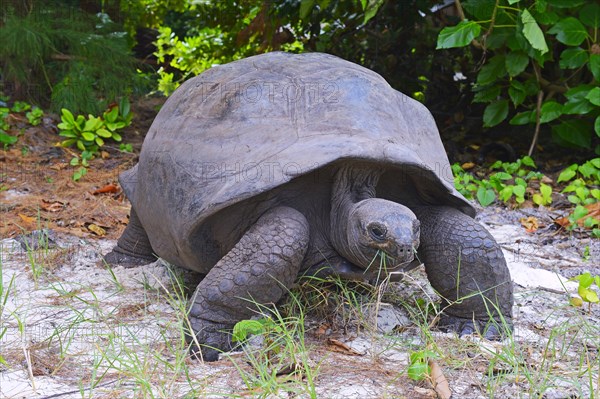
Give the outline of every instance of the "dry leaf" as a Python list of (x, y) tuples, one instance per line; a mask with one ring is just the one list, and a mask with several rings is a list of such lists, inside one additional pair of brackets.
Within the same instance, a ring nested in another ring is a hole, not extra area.
[(42, 199), (42, 202), (40, 206), (43, 210), (50, 212), (58, 212), (64, 209), (66, 205), (65, 203), (59, 201), (55, 201), (53, 202)]
[(537, 218), (533, 216), (531, 216), (524, 218), (520, 218), (519, 220), (521, 224), (526, 230), (529, 233), (536, 232), (539, 227), (539, 223)]
[[(581, 228), (584, 224), (584, 222), (587, 218), (592, 217), (600, 220), (600, 202), (597, 202), (593, 204), (586, 205), (585, 208), (588, 209), (588, 213), (581, 218), (577, 220), (577, 223)], [(554, 222), (562, 227), (567, 227), (571, 224), (568, 217), (562, 217), (554, 220)]]
[(92, 232), (101, 237), (106, 235), (106, 231), (102, 228), (94, 224), (91, 224), (87, 226), (88, 230), (92, 231)]
[(450, 399), (452, 394), (447, 380), (442, 371), (441, 367), (433, 360), (429, 360), (428, 362), (431, 372), (431, 378), (433, 386), (437, 394), (439, 399)]
[(542, 183), (549, 185), (551, 185), (553, 184), (553, 180), (545, 175), (542, 175), (541, 182)]
[(101, 151), (101, 157), (102, 159), (106, 159), (110, 157), (110, 154), (109, 153), (105, 151)]
[(420, 395), (426, 396), (428, 397), (435, 398), (436, 396), (436, 394), (434, 390), (420, 387), (418, 386), (414, 386), (414, 391)]
[(363, 354), (353, 349), (346, 344), (338, 340), (331, 338), (330, 337), (327, 341), (329, 350), (335, 352), (343, 353), (349, 355), (358, 356), (362, 356)]
[(463, 163), (461, 166), (463, 170), (468, 170), (473, 168), (474, 166), (475, 168), (475, 163), (471, 162), (465, 162), (467, 163)]
[(18, 213), (18, 215), (22, 220), (24, 223), (32, 225), (36, 223), (36, 218), (28, 216), (24, 214), (20, 213)]
[(93, 195), (108, 193), (117, 193), (119, 190), (117, 186), (113, 184), (109, 184), (92, 192)]

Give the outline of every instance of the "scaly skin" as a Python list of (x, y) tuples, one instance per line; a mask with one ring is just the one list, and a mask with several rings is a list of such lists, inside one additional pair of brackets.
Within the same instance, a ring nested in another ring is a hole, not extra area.
[(145, 231), (133, 208), (131, 208), (129, 222), (113, 250), (104, 256), (104, 260), (109, 264), (114, 265), (118, 264), (127, 267), (133, 267), (148, 264), (154, 262), (157, 258), (155, 255)]
[[(496, 339), (509, 332), (502, 329), (501, 317), (512, 330), (513, 289), (509, 272), (500, 247), (486, 229), (470, 217), (453, 208), (440, 206), (436, 207), (431, 206), (413, 209), (421, 223), (421, 244), (418, 250), (418, 258), (425, 263), (426, 272), (431, 284), (445, 300), (441, 308), (445, 309), (439, 325), (442, 329), (455, 331), (462, 335), (480, 331), (487, 339)], [(470, 298), (455, 301), (473, 294)]]
[(192, 328), (196, 336), (196, 340), (188, 339), (192, 344), (192, 353), (198, 352), (197, 341), (201, 346), (202, 358), (206, 361), (214, 361), (218, 359), (218, 352), (231, 349), (230, 330), (238, 321), (249, 318), (255, 314), (257, 307), (252, 302), (263, 305), (277, 302), (296, 279), (309, 244), (309, 226), (307, 220), (300, 212), (288, 207), (276, 207), (260, 217), (241, 239), (210, 271), (197, 287), (189, 315)]

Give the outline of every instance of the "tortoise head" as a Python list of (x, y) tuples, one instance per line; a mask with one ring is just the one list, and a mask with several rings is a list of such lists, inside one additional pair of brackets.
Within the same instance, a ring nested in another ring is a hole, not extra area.
[(392, 261), (389, 266), (394, 268), (407, 264), (412, 261), (420, 242), (420, 224), (415, 214), (407, 207), (391, 201), (379, 198), (368, 198), (353, 204), (348, 216), (346, 228), (346, 247), (342, 251), (346, 257), (358, 266), (368, 269), (378, 255), (385, 253), (386, 257)]

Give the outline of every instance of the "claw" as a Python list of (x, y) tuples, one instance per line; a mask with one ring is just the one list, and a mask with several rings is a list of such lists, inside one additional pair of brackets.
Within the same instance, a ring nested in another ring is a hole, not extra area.
[(209, 362), (218, 361), (220, 353), (228, 351), (232, 349), (231, 335), (228, 331), (232, 328), (227, 325), (197, 318), (191, 318), (191, 323), (193, 328), (196, 333), (196, 340), (186, 332), (186, 341), (190, 346), (190, 354), (192, 358), (199, 359)]

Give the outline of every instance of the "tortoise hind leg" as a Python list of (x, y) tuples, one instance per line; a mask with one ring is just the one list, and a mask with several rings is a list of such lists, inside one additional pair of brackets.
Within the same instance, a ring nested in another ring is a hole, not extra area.
[(114, 265), (120, 265), (128, 267), (143, 265), (154, 262), (157, 258), (154, 253), (146, 233), (133, 208), (131, 208), (130, 219), (128, 224), (113, 250), (104, 256), (104, 260), (109, 264)]
[(277, 207), (264, 214), (244, 235), (240, 240), (209, 272), (196, 289), (189, 314), (190, 323), (196, 338), (188, 337), (188, 341), (192, 341), (191, 353), (196, 354), (200, 348), (203, 361), (217, 361), (219, 352), (231, 349), (230, 329), (239, 321), (250, 318), (263, 305), (276, 303), (296, 279), (308, 247), (309, 237), (309, 229), (307, 220), (300, 212), (288, 207)]
[(421, 245), (418, 250), (419, 258), (424, 262), (429, 281), (443, 298), (443, 312), (439, 326), (443, 330), (453, 330), (462, 335), (480, 331), (486, 338), (497, 339), (511, 332), (512, 324), (513, 289), (509, 271), (500, 247), (488, 231), (472, 218), (451, 207), (433, 206), (418, 208), (414, 211), (421, 223)]

